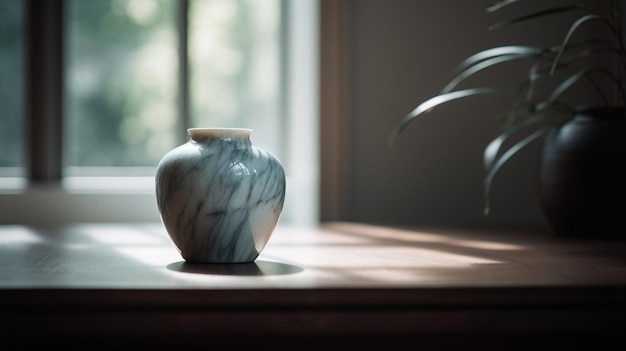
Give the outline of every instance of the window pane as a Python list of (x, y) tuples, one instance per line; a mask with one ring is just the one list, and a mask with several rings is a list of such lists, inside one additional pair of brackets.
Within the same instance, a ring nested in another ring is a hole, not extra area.
[[(16, 167), (22, 168), (24, 164), (23, 129), (23, 63), (24, 59), (23, 48), (23, 10), (21, 1), (7, 0), (0, 0), (0, 126), (0, 169), (0, 175), (18, 175)], [(13, 168), (8, 173), (8, 168)]]
[(66, 50), (65, 151), (65, 165), (72, 167), (136, 167), (155, 166), (163, 155), (177, 144), (176, 116), (177, 80), (177, 50), (174, 0), (69, 0), (67, 4)]
[(240, 127), (253, 129), (251, 137), (253, 142), (273, 153), (281, 159), (281, 139), (282, 133), (281, 102), (282, 83), (281, 66), (281, 11), (280, 0), (265, 0), (261, 1), (247, 0), (190, 0), (189, 19), (189, 45), (191, 124), (195, 127)]

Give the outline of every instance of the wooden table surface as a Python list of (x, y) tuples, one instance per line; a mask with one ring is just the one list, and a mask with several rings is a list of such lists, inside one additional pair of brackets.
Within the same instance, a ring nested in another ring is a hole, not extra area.
[(394, 228), (339, 222), (306, 229), (280, 225), (255, 263), (227, 265), (188, 264), (183, 261), (160, 224), (83, 224), (51, 229), (16, 226), (0, 226), (0, 336), (19, 342), (41, 338), (66, 345), (69, 339), (82, 343), (96, 339), (108, 348), (117, 340), (182, 344), (192, 341), (194, 346), (208, 339), (246, 347), (256, 347), (258, 341), (271, 341), (274, 348), (305, 342), (299, 348), (356, 345), (363, 349), (390, 346), (388, 337), (408, 343), (453, 348), (500, 349), (524, 349), (532, 345), (538, 334), (550, 348), (587, 349), (588, 344), (606, 348), (626, 346), (626, 243), (556, 238), (544, 233)]

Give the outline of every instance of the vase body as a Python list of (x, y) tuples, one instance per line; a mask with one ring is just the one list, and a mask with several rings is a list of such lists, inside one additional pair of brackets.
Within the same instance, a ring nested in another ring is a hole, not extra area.
[(168, 152), (158, 164), (156, 175), (156, 191), (157, 203), (162, 222), (174, 244), (186, 261), (202, 263), (241, 263), (254, 261), (266, 245), (279, 220), (285, 196), (285, 175), (282, 165), (272, 154), (251, 143), (249, 129), (204, 128), (193, 128), (188, 130), (190, 137), (188, 142)]
[(539, 195), (544, 212), (556, 235), (583, 238), (626, 239), (626, 127), (625, 112), (623, 108), (600, 107), (598, 108), (580, 108), (576, 110), (574, 118), (567, 123), (547, 135), (543, 149), (540, 170)]

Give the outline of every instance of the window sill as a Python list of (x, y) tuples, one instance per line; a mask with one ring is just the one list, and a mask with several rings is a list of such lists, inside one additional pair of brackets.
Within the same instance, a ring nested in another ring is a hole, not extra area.
[(48, 227), (64, 225), (70, 223), (103, 222), (147, 222), (160, 221), (156, 203), (154, 185), (154, 177), (68, 177), (59, 184), (30, 184), (23, 178), (0, 178), (0, 224), (19, 224)]

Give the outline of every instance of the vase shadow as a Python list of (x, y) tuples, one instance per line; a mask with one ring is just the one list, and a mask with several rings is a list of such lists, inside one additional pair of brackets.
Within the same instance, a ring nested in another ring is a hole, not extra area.
[(258, 260), (253, 262), (247, 263), (195, 263), (183, 261), (175, 262), (168, 265), (167, 268), (173, 271), (189, 273), (220, 275), (249, 276), (264, 276), (294, 274), (303, 271), (303, 268), (294, 265), (269, 261)]

